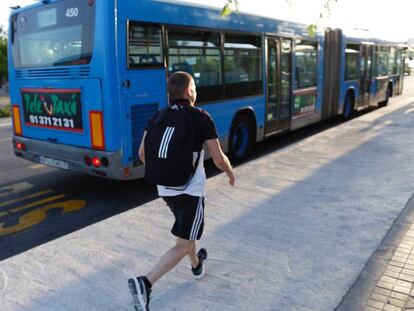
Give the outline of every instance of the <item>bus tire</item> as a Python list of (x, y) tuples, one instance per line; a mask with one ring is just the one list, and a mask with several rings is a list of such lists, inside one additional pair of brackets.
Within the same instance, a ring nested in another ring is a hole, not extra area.
[(233, 162), (240, 162), (245, 159), (250, 153), (252, 148), (253, 140), (253, 121), (247, 115), (243, 114), (239, 114), (233, 122), (230, 133), (229, 140), (229, 155)]
[(389, 98), (391, 97), (392, 91), (392, 87), (393, 86), (389, 85), (386, 92), (386, 96), (385, 100), (378, 103), (379, 108), (380, 107), (384, 107), (387, 106), (389, 102)]
[(342, 116), (344, 120), (348, 120), (353, 116), (355, 112), (354, 107), (354, 102), (355, 102), (353, 93), (352, 92), (348, 92), (345, 98), (343, 111)]

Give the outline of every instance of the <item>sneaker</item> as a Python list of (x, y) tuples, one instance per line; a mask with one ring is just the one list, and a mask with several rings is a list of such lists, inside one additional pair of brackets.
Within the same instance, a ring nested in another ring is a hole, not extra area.
[(150, 288), (146, 286), (144, 280), (142, 276), (133, 279), (129, 279), (128, 282), (129, 288), (133, 298), (133, 303), (136, 311), (149, 311), (149, 306), (151, 290)]
[(198, 251), (197, 255), (199, 260), (199, 262), (198, 266), (194, 268), (192, 266), (192, 271), (194, 278), (199, 279), (200, 279), (204, 276), (205, 272), (205, 268), (207, 257), (208, 257), (206, 249), (202, 248)]

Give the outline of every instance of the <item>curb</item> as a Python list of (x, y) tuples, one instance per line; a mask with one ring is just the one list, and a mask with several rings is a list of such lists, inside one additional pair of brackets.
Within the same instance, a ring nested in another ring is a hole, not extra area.
[(350, 288), (341, 301), (335, 311), (358, 311), (363, 310), (371, 295), (376, 287), (376, 283), (381, 277), (392, 259), (395, 252), (399, 246), (410, 227), (414, 222), (414, 193), (409, 199), (401, 212), (390, 228), (376, 251), (374, 252), (364, 268), (354, 283)]

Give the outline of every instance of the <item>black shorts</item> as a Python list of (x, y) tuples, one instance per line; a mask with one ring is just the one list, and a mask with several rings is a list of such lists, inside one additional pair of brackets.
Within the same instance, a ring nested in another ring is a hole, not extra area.
[(199, 240), (202, 236), (204, 224), (204, 197), (199, 197), (183, 194), (178, 196), (162, 197), (171, 210), (175, 217), (175, 221), (171, 233), (176, 236), (188, 240)]

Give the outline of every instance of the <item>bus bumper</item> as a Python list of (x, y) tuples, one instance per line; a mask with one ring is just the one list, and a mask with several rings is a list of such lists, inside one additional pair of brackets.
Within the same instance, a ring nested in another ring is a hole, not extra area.
[[(136, 167), (129, 166), (122, 163), (122, 156), (121, 151), (109, 152), (58, 144), (21, 137), (16, 135), (13, 140), (14, 151), (17, 156), (33, 162), (68, 171), (84, 173), (95, 176), (104, 177), (111, 179), (126, 180), (141, 178), (144, 176), (144, 169), (143, 165)], [(91, 160), (90, 162), (85, 160), (87, 157)]]

